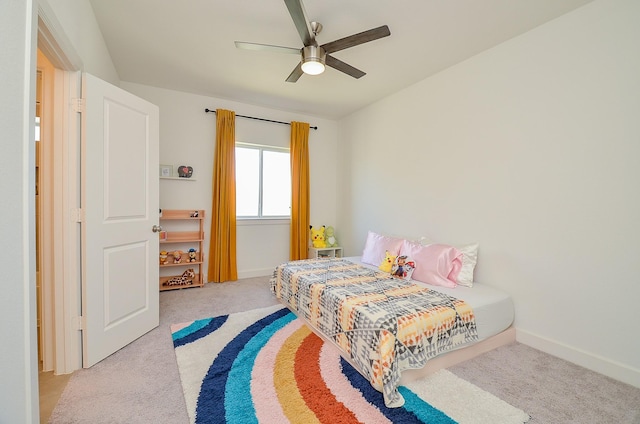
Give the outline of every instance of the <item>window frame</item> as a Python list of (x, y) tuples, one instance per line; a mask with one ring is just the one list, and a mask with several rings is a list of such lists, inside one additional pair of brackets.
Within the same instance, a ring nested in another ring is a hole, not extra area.
[[(258, 207), (258, 216), (239, 216), (236, 211), (236, 220), (239, 226), (240, 225), (273, 224), (286, 224), (290, 223), (291, 215), (290, 211), (289, 215), (269, 216), (262, 216), (263, 188), (263, 152), (268, 151), (284, 153), (290, 154), (290, 149), (287, 147), (283, 147), (243, 142), (236, 142), (235, 147), (255, 149), (259, 151), (259, 170), (258, 174), (259, 178)], [(289, 205), (289, 210), (291, 211), (291, 205)]]

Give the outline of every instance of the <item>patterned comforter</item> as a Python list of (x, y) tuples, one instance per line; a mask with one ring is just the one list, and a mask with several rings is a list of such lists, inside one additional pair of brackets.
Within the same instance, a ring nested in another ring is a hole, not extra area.
[(403, 370), (422, 368), (430, 358), (464, 344), (478, 339), (473, 311), (466, 302), (424, 287), (413, 282), (391, 277), (386, 273), (368, 268), (343, 259), (312, 259), (284, 263), (276, 268), (271, 283), (271, 291), (286, 305), (328, 338), (337, 344), (375, 388), (383, 393), (385, 404), (389, 407), (399, 407), (405, 403), (397, 388)]

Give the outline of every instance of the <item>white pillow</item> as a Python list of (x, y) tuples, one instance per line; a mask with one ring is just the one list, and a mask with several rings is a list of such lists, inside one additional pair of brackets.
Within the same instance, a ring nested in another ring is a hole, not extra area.
[[(474, 270), (477, 263), (479, 244), (477, 243), (468, 244), (459, 246), (454, 246), (463, 253), (462, 266), (457, 278), (457, 284), (462, 286), (471, 287), (473, 286)], [(433, 244), (436, 243), (424, 236), (419, 239), (420, 244), (425, 245)]]

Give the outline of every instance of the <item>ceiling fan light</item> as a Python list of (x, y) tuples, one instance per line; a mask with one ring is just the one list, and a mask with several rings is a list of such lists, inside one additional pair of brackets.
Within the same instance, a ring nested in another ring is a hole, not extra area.
[(312, 75), (318, 75), (324, 72), (325, 68), (325, 65), (318, 61), (312, 61), (310, 60), (303, 63), (302, 64), (302, 71), (307, 74)]
[(325, 58), (326, 56), (323, 48), (314, 46), (307, 46), (302, 49), (302, 61), (301, 67), (303, 72), (310, 75), (318, 75), (324, 72), (325, 68)]

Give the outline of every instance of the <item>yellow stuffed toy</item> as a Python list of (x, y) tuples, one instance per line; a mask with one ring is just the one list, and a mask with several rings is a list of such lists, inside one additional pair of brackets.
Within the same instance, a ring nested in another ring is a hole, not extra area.
[(385, 258), (382, 262), (379, 267), (379, 269), (383, 271), (383, 272), (390, 273), (392, 269), (392, 267), (396, 258), (396, 255), (392, 255), (387, 251), (385, 251)]
[(325, 239), (325, 225), (318, 229), (314, 229), (311, 225), (310, 227), (312, 244), (314, 248), (325, 248), (327, 247)]

